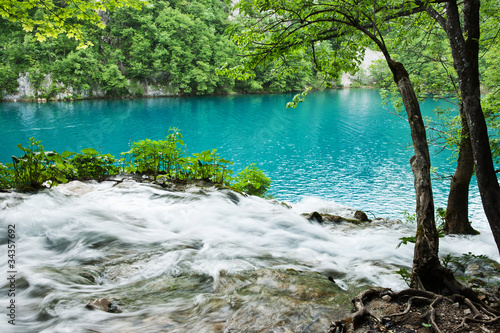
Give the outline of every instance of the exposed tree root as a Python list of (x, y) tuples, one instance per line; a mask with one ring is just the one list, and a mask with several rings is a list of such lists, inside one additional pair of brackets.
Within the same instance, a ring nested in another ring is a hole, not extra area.
[[(413, 310), (413, 328), (405, 324), (405, 332), (418, 332), (422, 330), (429, 332), (429, 328), (438, 333), (452, 332), (497, 332), (500, 327), (500, 313), (478, 300), (472, 300), (461, 295), (443, 296), (432, 292), (414, 289), (410, 289), (394, 292), (388, 289), (380, 290), (371, 289), (362, 292), (352, 300), (355, 310), (352, 316), (332, 323), (328, 333), (352, 333), (356, 331), (363, 332), (362, 327), (366, 328), (365, 332), (398, 332), (396, 322), (404, 323), (403, 317), (410, 316)], [(387, 307), (386, 312), (378, 315), (374, 311), (370, 311), (368, 305), (377, 300), (379, 305), (393, 303), (392, 311)], [(393, 311), (396, 305), (400, 312)], [(491, 325), (489, 329), (484, 325)], [(475, 329), (470, 325), (476, 325)], [(416, 315), (418, 320), (414, 321)]]

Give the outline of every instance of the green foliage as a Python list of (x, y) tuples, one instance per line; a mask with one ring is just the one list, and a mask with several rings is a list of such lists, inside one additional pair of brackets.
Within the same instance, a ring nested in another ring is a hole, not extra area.
[(445, 222), (446, 213), (446, 209), (441, 207), (437, 207), (439, 208), (436, 208), (436, 223), (438, 231), (440, 231), (444, 228)]
[(165, 140), (158, 140), (154, 141), (149, 139), (133, 142), (129, 151), (122, 153), (128, 160), (126, 171), (149, 175), (155, 180), (160, 176), (166, 179), (178, 179), (183, 180), (198, 179), (231, 186), (235, 189), (252, 195), (263, 196), (269, 188), (271, 181), (264, 173), (253, 164), (243, 170), (233, 180), (231, 176), (233, 171), (228, 167), (234, 163), (223, 158), (218, 154), (216, 149), (208, 150), (199, 153), (195, 153), (190, 156), (185, 156), (183, 150), (185, 146), (179, 129), (173, 128), (169, 132)]
[(288, 102), (286, 105), (287, 108), (296, 108), (298, 104), (302, 103), (305, 99), (308, 93), (312, 88), (309, 87), (300, 94), (295, 95), (291, 102)]
[(465, 271), (467, 265), (473, 261), (478, 260), (485, 260), (490, 259), (485, 255), (476, 255), (469, 252), (467, 254), (463, 254), (460, 256), (453, 256), (449, 254), (441, 258), (441, 262), (444, 267), (452, 270), (454, 274), (459, 270)]
[(406, 223), (412, 223), (412, 224), (416, 222), (416, 215), (415, 213), (411, 214), (406, 210), (402, 212), (404, 218)]
[[(251, 81), (243, 81), (220, 74), (223, 67), (236, 67), (241, 60), (236, 53), (236, 46), (225, 31), (229, 23), (229, 2), (216, 0), (180, 1), (153, 0), (150, 5), (136, 11), (125, 8), (99, 14), (106, 28), (98, 29), (94, 24), (82, 22), (81, 28), (89, 47), (77, 49), (79, 43), (63, 34), (56, 39), (48, 39), (40, 44), (35, 31), (24, 31), (21, 22), (0, 20), (0, 62), (3, 75), (0, 79), (1, 87), (7, 92), (15, 91), (19, 75), (29, 74), (30, 81), (36, 90), (35, 95), (25, 97), (53, 97), (58, 92), (66, 92), (72, 99), (83, 95), (90, 96), (99, 89), (109, 96), (140, 95), (144, 93), (140, 83), (149, 85), (173, 94), (196, 95), (242, 92), (274, 92), (301, 91), (307, 86), (320, 87), (323, 78), (310, 71), (302, 71), (294, 64), (279, 64), (259, 65), (255, 70)], [(300, 67), (313, 68), (311, 60), (299, 59)], [(49, 74), (53, 83), (58, 85), (58, 90), (47, 87)]]
[(2, 75), (0, 75), (0, 87), (3, 87), (3, 90), (8, 94), (16, 92), (19, 85), (18, 81), (17, 80), (19, 77), (18, 73), (12, 68), (10, 64), (0, 64), (0, 73), (2, 73)]
[(108, 95), (118, 96), (127, 95), (128, 91), (129, 82), (123, 75), (116, 64), (111, 64), (110, 66), (105, 68), (102, 74), (101, 81), (101, 85), (102, 89), (106, 91)]
[(129, 156), (128, 171), (151, 175), (156, 180), (159, 174), (163, 174), (168, 178), (177, 178), (181, 171), (181, 164), (183, 155), (182, 150), (184, 146), (180, 132), (175, 128), (171, 128), (165, 140), (159, 140), (155, 141), (147, 139), (132, 143), (131, 148), (128, 152), (121, 153)]
[(66, 173), (68, 166), (60, 155), (52, 151), (45, 151), (40, 141), (30, 138), (27, 147), (23, 147), (20, 143), (17, 147), (25, 153), (20, 157), (12, 156), (13, 164), (7, 164), (8, 170), (3, 172), (10, 172), (10, 180), (13, 186), (23, 191), (28, 191), (40, 189), (47, 181), (51, 186), (61, 183), (67, 182)]
[(227, 168), (234, 163), (232, 162), (221, 158), (215, 149), (204, 151), (198, 154), (195, 153), (189, 161), (191, 162), (191, 177), (197, 179), (203, 179), (222, 184), (229, 184), (229, 178), (233, 171)]
[[(439, 207), (436, 210), (437, 228), (438, 236), (439, 238), (443, 238), (445, 235), (443, 229), (445, 222), (446, 209)], [(397, 249), (402, 245), (406, 245), (409, 243), (416, 243), (416, 236), (410, 236), (408, 237), (403, 237), (399, 238), (400, 241), (396, 247)], [(417, 222), (417, 218), (415, 213), (411, 214), (406, 210), (402, 212), (405, 219), (405, 222), (413, 224)]]
[(201, 179), (222, 184), (229, 184), (231, 172), (233, 171), (227, 168), (232, 162), (222, 158), (218, 153), (216, 149), (204, 151), (200, 153), (196, 153), (188, 157), (184, 155), (185, 146), (182, 139), (182, 135), (177, 128), (171, 128), (165, 140), (158, 140), (154, 141), (149, 139), (133, 142), (129, 151), (121, 154), (128, 156), (128, 164), (127, 171), (150, 175), (156, 180), (159, 175), (167, 179)]
[(229, 186), (252, 195), (263, 196), (269, 188), (271, 180), (253, 164), (246, 168), (235, 178), (231, 178), (233, 171), (228, 167), (234, 163), (223, 158), (218, 154), (216, 149), (203, 151), (188, 157), (184, 154), (185, 147), (180, 131), (176, 128), (171, 128), (165, 140), (154, 140), (147, 139), (132, 143), (129, 151), (121, 153), (129, 160), (125, 163), (125, 158), (118, 160), (110, 154), (102, 154), (95, 149), (89, 148), (82, 149), (80, 153), (65, 151), (60, 154), (54, 151), (45, 151), (40, 141), (31, 138), (27, 147), (17, 145), (25, 154), (21, 157), (12, 157), (14, 163), (5, 165), (0, 163), (0, 189), (15, 188), (22, 191), (28, 191), (37, 190), (45, 186), (51, 187), (69, 180), (103, 180), (109, 176), (117, 174), (122, 170), (118, 165), (124, 162), (126, 171), (151, 176), (156, 181), (159, 177), (171, 180), (186, 180), (199, 179)]
[(400, 275), (404, 282), (410, 287), (411, 279), (411, 273), (405, 268), (400, 268), (400, 269), (395, 272), (395, 273)]
[(102, 2), (98, 1), (72, 0), (70, 3), (50, 0), (26, 0), (22, 1), (0, 1), (0, 16), (4, 19), (21, 24), (24, 31), (29, 32), (34, 31), (35, 38), (39, 41), (44, 41), (48, 38), (55, 38), (60, 34), (65, 34), (68, 38), (73, 38), (79, 41), (82, 48), (93, 44), (85, 39), (83, 28), (83, 24), (89, 23), (104, 29), (105, 24), (102, 20), (101, 16), (103, 12), (111, 11), (121, 7), (130, 7), (139, 9), (144, 2), (137, 0), (110, 0)]
[(72, 157), (68, 162), (73, 166), (73, 174), (72, 179), (87, 179), (102, 180), (108, 176), (120, 173), (120, 169), (116, 164), (116, 158), (110, 154), (101, 154), (96, 150), (92, 148), (86, 148), (81, 150), (81, 153), (77, 154), (65, 151), (62, 155), (65, 158)]
[(1, 188), (16, 188), (21, 191), (34, 191), (42, 188), (45, 186), (53, 187), (60, 183), (65, 183), (69, 180), (80, 179), (92, 179), (101, 180), (110, 175), (117, 174), (120, 169), (116, 164), (113, 156), (109, 154), (101, 154), (92, 148), (83, 149), (80, 154), (66, 151), (61, 154), (54, 151), (46, 151), (40, 141), (30, 137), (27, 147), (23, 147), (20, 143), (18, 146), (25, 154), (20, 157), (12, 156), (13, 163), (9, 163), (6, 165), (0, 165), (0, 184)]
[(7, 166), (6, 166), (2, 163), (0, 163), (0, 189), (6, 189), (11, 187), (12, 181), (12, 176), (10, 171)]
[(271, 179), (266, 176), (255, 164), (250, 164), (252, 165), (246, 167), (244, 170), (239, 173), (235, 179), (235, 183), (232, 184), (232, 187), (240, 191), (247, 193), (251, 195), (264, 196), (268, 190), (271, 184)]

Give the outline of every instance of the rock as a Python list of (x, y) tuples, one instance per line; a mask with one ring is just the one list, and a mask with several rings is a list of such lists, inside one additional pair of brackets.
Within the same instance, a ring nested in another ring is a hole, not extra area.
[(109, 300), (106, 298), (103, 298), (99, 299), (95, 299), (89, 302), (86, 306), (87, 309), (94, 310), (98, 310), (106, 312), (115, 313), (121, 313), (122, 311), (114, 304)]
[(346, 219), (340, 216), (327, 214), (326, 216), (325, 214), (325, 220), (331, 222), (335, 222), (337, 223), (346, 221)]
[(370, 221), (367, 216), (363, 211), (359, 210), (357, 210), (354, 215), (354, 218), (360, 221), (364, 222), (368, 222)]
[(464, 274), (471, 277), (485, 277), (484, 273), (483, 273), (481, 268), (478, 264), (474, 263), (470, 264), (469, 264), (466, 269)]
[(323, 223), (323, 217), (316, 211), (308, 215), (306, 215), (306, 219), (308, 219), (310, 221), (315, 221), (321, 223)]
[(392, 300), (391, 296), (387, 295), (383, 295), (385, 296), (382, 296), (382, 299), (386, 302), (390, 302)]

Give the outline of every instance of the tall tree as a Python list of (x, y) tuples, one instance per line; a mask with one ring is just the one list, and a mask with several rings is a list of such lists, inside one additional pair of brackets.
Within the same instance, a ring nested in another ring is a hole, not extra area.
[[(445, 100), (459, 110), (459, 116), (451, 116), (451, 108), (445, 109), (439, 107), (435, 109), (436, 118), (427, 122), (430, 140), (435, 146), (452, 151), (457, 163), (455, 173), (452, 175), (443, 231), (450, 234), (477, 234), (470, 224), (468, 217), (469, 186), (474, 170), (474, 165), (468, 127), (460, 100), (457, 75), (453, 67), (453, 60), (446, 34), (433, 19), (425, 15), (419, 15), (418, 20), (418, 25), (414, 24), (416, 17), (410, 17), (405, 19), (387, 33), (386, 39), (394, 50), (395, 58), (404, 59), (415, 87), (416, 92), (420, 100), (424, 100), (430, 97)], [(396, 109), (400, 109), (401, 101), (393, 86), (387, 83), (387, 79), (381, 77), (381, 84), (384, 88), (383, 93), (385, 101), (391, 101)], [(379, 76), (388, 76), (387, 70), (383, 70)]]
[(272, 60), (284, 62), (292, 61), (300, 54), (308, 53), (312, 57), (318, 68), (330, 72), (333, 76), (352, 69), (353, 59), (360, 60), (360, 54), (369, 42), (374, 43), (382, 52), (401, 95), (407, 113), (415, 155), (410, 160), (415, 179), (417, 227), (417, 239), (415, 247), (411, 285), (416, 288), (440, 292), (446, 289), (459, 293), (463, 288), (454, 278), (452, 273), (441, 266), (438, 257), (438, 237), (435, 225), (433, 199), (430, 175), (430, 160), (425, 128), (417, 97), (407, 71), (403, 64), (394, 60), (391, 51), (385, 42), (383, 32), (389, 27), (387, 23), (396, 18), (426, 11), (426, 4), (416, 6), (409, 2), (377, 1), (307, 1), (256, 0), (240, 2), (236, 7), (244, 17), (240, 19), (245, 28), (235, 38), (246, 58), (245, 69), (250, 69), (260, 63)]

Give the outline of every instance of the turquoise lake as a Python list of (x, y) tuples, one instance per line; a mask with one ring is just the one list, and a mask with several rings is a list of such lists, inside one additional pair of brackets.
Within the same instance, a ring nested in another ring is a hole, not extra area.
[[(408, 124), (381, 106), (381, 98), (377, 90), (363, 89), (344, 89), (311, 93), (296, 109), (286, 109), (285, 104), (292, 99), (293, 94), (196, 97), (33, 103), (0, 103), (0, 162), (10, 162), (10, 155), (20, 155), (21, 151), (15, 146), (19, 143), (25, 144), (30, 136), (39, 139), (47, 150), (78, 151), (89, 146), (117, 156), (128, 149), (130, 142), (147, 138), (160, 139), (165, 137), (170, 127), (178, 127), (183, 135), (189, 154), (216, 148), (222, 157), (236, 162), (232, 169), (238, 172), (251, 163), (256, 163), (273, 181), (271, 192), (279, 200), (297, 202), (306, 197), (316, 197), (366, 211), (380, 217), (397, 217), (404, 210), (414, 210), (413, 177), (409, 163), (412, 152)], [(445, 207), (449, 181), (436, 180), (433, 184), (436, 206)], [(477, 186), (473, 183), (470, 197), (472, 218), (484, 221)], [(453, 174), (453, 169), (445, 153), (432, 156), (433, 167), (438, 167), (441, 174)], [(440, 102), (428, 101), (422, 104), (424, 114), (429, 115)]]

